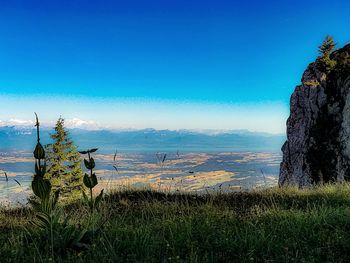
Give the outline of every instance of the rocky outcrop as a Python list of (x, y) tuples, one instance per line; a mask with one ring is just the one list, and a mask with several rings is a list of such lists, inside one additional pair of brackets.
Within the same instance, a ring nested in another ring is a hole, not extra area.
[(290, 115), (287, 121), (287, 140), (282, 147), (283, 157), (280, 169), (279, 184), (281, 186), (291, 185), (303, 187), (325, 182), (336, 182), (350, 179), (350, 60), (350, 44), (332, 53), (331, 59), (337, 62), (335, 67), (330, 70), (321, 70), (320, 64), (318, 60), (310, 64), (304, 73), (302, 79), (302, 84), (296, 87), (290, 99)]

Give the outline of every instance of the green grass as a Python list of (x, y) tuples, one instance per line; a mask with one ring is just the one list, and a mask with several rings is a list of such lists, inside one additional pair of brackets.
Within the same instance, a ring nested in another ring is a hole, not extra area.
[(326, 186), (307, 190), (285, 189), (275, 189), (235, 193), (218, 193), (203, 195), (179, 194), (170, 194), (144, 190), (132, 190), (114, 193), (105, 197), (101, 204), (100, 210), (91, 215), (87, 206), (81, 203), (69, 204), (62, 208), (65, 215), (69, 217), (70, 223), (78, 227), (95, 230), (88, 243), (89, 247), (78, 249), (68, 249), (64, 252), (54, 248), (55, 254), (52, 253), (49, 237), (37, 235), (29, 221), (33, 219), (33, 212), (30, 208), (12, 209), (0, 209), (0, 262), (53, 262), (211, 262), (350, 262), (350, 185), (341, 186)]

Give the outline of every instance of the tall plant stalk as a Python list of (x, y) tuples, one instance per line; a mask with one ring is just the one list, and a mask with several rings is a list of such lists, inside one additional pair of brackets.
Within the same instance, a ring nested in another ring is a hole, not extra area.
[(93, 158), (91, 157), (91, 153), (96, 152), (98, 148), (93, 148), (95, 149), (91, 149), (84, 151), (80, 151), (81, 154), (86, 154), (88, 155), (88, 159), (84, 159), (84, 164), (86, 168), (87, 169), (88, 169), (90, 174), (85, 173), (83, 180), (84, 185), (89, 189), (90, 195), (90, 199), (89, 199), (84, 191), (83, 192), (83, 196), (85, 200), (88, 204), (90, 208), (91, 213), (93, 212), (94, 208), (96, 208), (101, 200), (103, 195), (103, 191), (102, 189), (100, 193), (94, 200), (93, 197), (93, 189), (98, 183), (96, 175), (93, 171), (95, 167), (95, 162)]

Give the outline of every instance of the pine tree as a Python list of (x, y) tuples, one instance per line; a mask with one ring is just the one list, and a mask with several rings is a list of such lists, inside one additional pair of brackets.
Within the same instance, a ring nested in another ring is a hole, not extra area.
[(336, 45), (336, 43), (334, 41), (333, 37), (329, 36), (326, 36), (326, 37), (322, 44), (319, 48), (319, 52), (321, 56), (330, 56), (330, 55), (334, 49)]
[(321, 69), (322, 70), (326, 71), (327, 74), (329, 72), (336, 67), (336, 61), (330, 58), (331, 55), (335, 48), (336, 44), (334, 41), (333, 37), (327, 35), (321, 46), (319, 47), (319, 51), (320, 55), (318, 59), (318, 64)]
[(59, 190), (60, 192), (61, 199), (78, 197), (81, 193), (82, 189), (83, 171), (82, 171), (80, 155), (77, 148), (69, 137), (69, 135), (64, 126), (64, 119), (60, 117), (57, 122), (55, 128), (55, 133), (50, 135), (54, 143), (47, 145), (47, 157), (46, 159), (48, 168), (46, 176), (51, 182), (54, 191)]

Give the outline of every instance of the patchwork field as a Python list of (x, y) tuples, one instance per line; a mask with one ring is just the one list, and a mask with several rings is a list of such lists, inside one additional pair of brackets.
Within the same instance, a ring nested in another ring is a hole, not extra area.
[[(97, 191), (101, 188), (108, 190), (126, 187), (136, 187), (167, 191), (186, 191), (190, 192), (213, 191), (230, 191), (269, 187), (277, 184), (277, 178), (281, 157), (279, 153), (257, 152), (235, 152), (213, 153), (156, 153), (145, 152), (141, 153), (119, 153), (115, 156), (111, 154), (98, 154), (94, 155), (96, 162), (96, 172), (100, 181)], [(7, 182), (3, 172), (0, 177), (0, 202), (26, 203), (33, 171), (33, 158), (31, 152), (15, 152), (9, 153), (1, 152), (0, 157), (0, 170), (5, 171), (8, 177)]]

